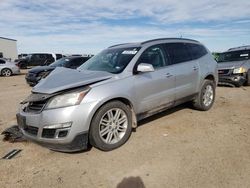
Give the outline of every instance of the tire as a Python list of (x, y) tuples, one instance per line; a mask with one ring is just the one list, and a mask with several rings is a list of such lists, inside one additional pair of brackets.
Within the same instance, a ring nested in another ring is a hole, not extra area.
[[(105, 104), (97, 110), (93, 118), (90, 126), (89, 137), (89, 141), (91, 145), (101, 150), (106, 151), (110, 151), (119, 147), (125, 143), (129, 138), (131, 134), (132, 130), (132, 117), (131, 110), (128, 106), (123, 103), (119, 101), (112, 101)], [(120, 125), (119, 123), (120, 120)]]
[(12, 73), (11, 69), (7, 68), (3, 68), (5, 69), (2, 69), (1, 74), (3, 76), (8, 77), (12, 75)]
[(195, 109), (202, 111), (206, 111), (210, 109), (213, 105), (215, 98), (215, 83), (211, 80), (204, 80), (200, 91), (196, 98), (193, 102), (193, 105)]
[(248, 70), (246, 78), (247, 78), (245, 85), (248, 86), (250, 86), (250, 70)]

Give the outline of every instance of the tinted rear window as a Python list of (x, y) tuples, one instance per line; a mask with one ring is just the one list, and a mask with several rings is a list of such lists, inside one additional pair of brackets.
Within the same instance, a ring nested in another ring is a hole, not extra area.
[(0, 59), (0, 64), (5, 64), (5, 61)]

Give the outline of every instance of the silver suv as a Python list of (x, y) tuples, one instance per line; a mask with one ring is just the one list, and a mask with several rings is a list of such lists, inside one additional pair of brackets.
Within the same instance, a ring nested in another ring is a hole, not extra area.
[(240, 47), (232, 48), (227, 51), (223, 53), (220, 53), (218, 59), (219, 84), (227, 85), (231, 85), (240, 87), (244, 84), (250, 86), (250, 46), (242, 46)]
[(105, 151), (109, 151), (118, 147), (125, 143), (131, 135), (132, 128), (136, 128), (138, 121), (144, 118), (187, 101), (192, 101), (195, 108), (201, 110), (205, 111), (210, 109), (214, 102), (215, 96), (215, 90), (218, 78), (217, 73), (217, 64), (208, 50), (201, 44), (195, 40), (167, 38), (168, 39), (156, 39), (139, 43), (121, 44), (109, 47), (86, 62), (76, 70), (64, 68), (57, 68), (46, 78), (33, 88), (32, 93), (27, 99), (23, 101), (20, 109), (17, 115), (18, 124), (27, 138), (35, 141), (51, 149), (69, 152), (81, 150), (87, 148), (88, 143), (95, 147)]

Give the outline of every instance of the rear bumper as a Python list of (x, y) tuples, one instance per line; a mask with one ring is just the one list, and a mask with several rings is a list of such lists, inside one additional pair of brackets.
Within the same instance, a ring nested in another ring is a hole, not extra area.
[(246, 80), (246, 76), (245, 74), (242, 74), (238, 75), (219, 75), (219, 83), (217, 83), (222, 85), (226, 84), (230, 84), (236, 86), (241, 86), (245, 83), (247, 79)]

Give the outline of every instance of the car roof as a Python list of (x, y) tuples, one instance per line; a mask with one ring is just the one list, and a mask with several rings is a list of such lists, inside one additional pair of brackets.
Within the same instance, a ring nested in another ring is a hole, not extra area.
[(153, 45), (153, 43), (162, 42), (186, 42), (199, 43), (199, 44), (201, 43), (197, 41), (192, 39), (182, 38), (157, 38), (159, 39), (154, 39), (141, 42), (133, 43), (126, 43), (114, 45), (109, 47), (110, 48), (121, 48), (138, 47), (142, 47), (144, 45), (152, 43)]
[(247, 46), (241, 46), (228, 49), (227, 53), (228, 52), (234, 51), (245, 50), (250, 50), (250, 45), (245, 45)]
[(61, 57), (65, 59), (70, 59), (83, 58), (88, 58), (90, 57), (82, 56), (69, 56), (65, 57)]

